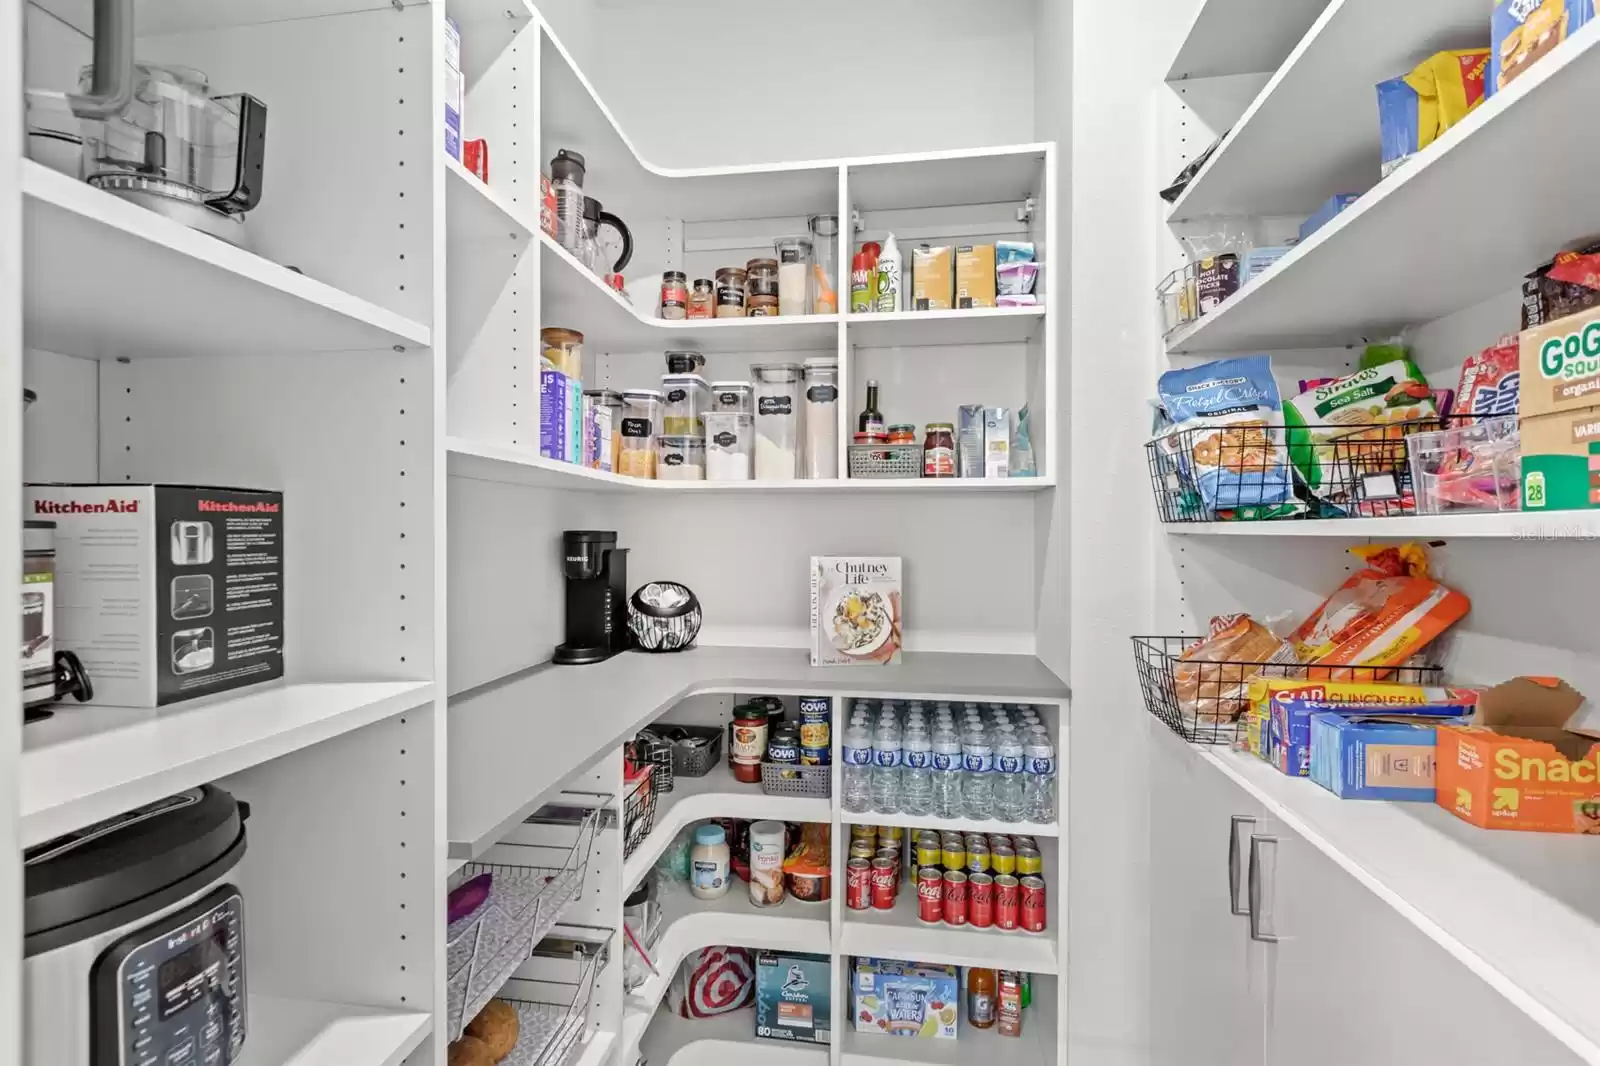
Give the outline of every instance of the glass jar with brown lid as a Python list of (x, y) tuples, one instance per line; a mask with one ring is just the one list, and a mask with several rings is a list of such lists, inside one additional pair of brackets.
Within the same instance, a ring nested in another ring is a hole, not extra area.
[(771, 297), (775, 299), (780, 296), (779, 277), (779, 265), (776, 258), (756, 258), (748, 261), (746, 265), (747, 279), (747, 296)]
[(715, 314), (716, 318), (735, 317), (745, 317), (745, 304), (747, 273), (744, 269), (736, 267), (723, 267), (716, 270), (716, 307)]

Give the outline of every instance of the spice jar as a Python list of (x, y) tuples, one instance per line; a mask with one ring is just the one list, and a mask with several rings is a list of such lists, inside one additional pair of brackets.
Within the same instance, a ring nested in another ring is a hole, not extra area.
[(804, 365), (805, 404), (804, 423), (804, 476), (809, 479), (832, 479), (838, 477), (838, 356), (814, 356), (806, 359)]
[(689, 296), (687, 288), (687, 277), (683, 271), (663, 271), (660, 296), (660, 318), (667, 320), (681, 320), (687, 317)]
[(737, 267), (723, 267), (716, 270), (716, 302), (715, 317), (720, 318), (745, 317), (745, 292), (747, 276), (745, 270)]
[(774, 242), (778, 264), (779, 314), (786, 316), (808, 314), (810, 304), (808, 287), (812, 256), (812, 242), (806, 237), (783, 237)]
[(779, 285), (778, 260), (767, 258), (750, 259), (746, 264), (747, 282), (747, 295), (777, 298), (780, 294)]
[(657, 456), (657, 438), (663, 402), (663, 394), (655, 389), (626, 390), (623, 394), (624, 403), (616, 472), (629, 476), (647, 479), (656, 478)]
[(894, 424), (887, 427), (887, 444), (914, 444), (916, 440), (916, 428), (914, 424)]
[(687, 315), (687, 319), (708, 319), (714, 317), (716, 303), (714, 282), (706, 277), (694, 281), (690, 294)]
[(658, 480), (705, 480), (706, 446), (704, 439), (698, 436), (663, 435), (659, 441), (659, 460), (657, 468)]
[(749, 704), (734, 708), (729, 749), (729, 765), (735, 780), (745, 783), (759, 783), (761, 779), (761, 764), (766, 752), (768, 727), (768, 717), (764, 708)]
[(542, 359), (552, 369), (572, 378), (582, 378), (583, 333), (565, 328), (548, 327), (541, 330)]
[(746, 317), (777, 317), (780, 313), (780, 302), (777, 296), (751, 295), (747, 299)]
[(954, 478), (958, 476), (954, 425), (949, 423), (929, 423), (926, 428), (924, 443), (924, 478)]
[(748, 415), (754, 412), (753, 388), (748, 381), (713, 381), (710, 386), (712, 395), (712, 410), (718, 412), (740, 413)]

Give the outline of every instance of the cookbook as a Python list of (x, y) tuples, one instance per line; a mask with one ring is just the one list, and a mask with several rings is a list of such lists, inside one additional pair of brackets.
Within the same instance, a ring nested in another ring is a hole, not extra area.
[(892, 664), (900, 662), (902, 646), (902, 561), (900, 557), (823, 557), (811, 558), (811, 666)]

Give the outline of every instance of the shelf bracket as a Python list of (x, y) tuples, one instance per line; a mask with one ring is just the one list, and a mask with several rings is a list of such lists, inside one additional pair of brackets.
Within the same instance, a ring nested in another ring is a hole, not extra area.
[(1030, 196), (1023, 201), (1022, 205), (1017, 208), (1016, 215), (1016, 221), (1026, 223), (1032, 221), (1035, 212), (1037, 208), (1037, 202), (1035, 198)]
[(858, 234), (864, 232), (865, 227), (860, 212), (852, 208), (850, 212), (850, 218), (852, 233)]

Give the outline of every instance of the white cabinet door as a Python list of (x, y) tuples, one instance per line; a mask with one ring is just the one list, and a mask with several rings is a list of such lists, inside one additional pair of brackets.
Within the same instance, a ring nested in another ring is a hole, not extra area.
[(1448, 1063), (1452, 1066), (1505, 1066), (1510, 1063), (1562, 1066), (1579, 1061), (1571, 1052), (1379, 897), (1316, 848), (1282, 826), (1271, 826), (1254, 843), (1259, 936), (1277, 940), (1267, 947), (1267, 1066), (1415, 1066), (1419, 1063)]
[[(1264, 825), (1262, 810), (1227, 778), (1199, 760), (1179, 737), (1152, 729), (1151, 802), (1151, 1010), (1152, 1066), (1261, 1066), (1264, 1060), (1264, 948), (1248, 938), (1245, 912), (1245, 856), (1251, 831)], [(1233, 865), (1230, 872), (1230, 831), (1234, 832)]]

